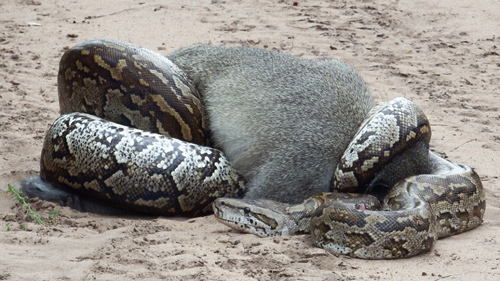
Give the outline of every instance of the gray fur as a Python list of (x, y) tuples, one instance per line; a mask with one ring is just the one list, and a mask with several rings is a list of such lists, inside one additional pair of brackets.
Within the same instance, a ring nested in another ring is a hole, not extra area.
[(315, 61), (296, 58), (277, 52), (239, 47), (231, 48), (198, 45), (177, 51), (166, 56), (186, 72), (200, 92), (208, 113), (209, 124), (214, 144), (224, 151), (231, 163), (248, 181), (248, 191), (244, 198), (253, 199), (262, 198), (293, 203), (298, 203), (315, 194), (328, 191), (334, 170), (340, 157), (369, 111), (374, 105), (370, 92), (359, 74), (346, 64), (335, 60), (323, 61)]
[(382, 202), (388, 191), (400, 181), (407, 177), (422, 174), (429, 174), (432, 172), (429, 151), (429, 145), (423, 141), (417, 143), (412, 147), (408, 149), (399, 155), (395, 156), (392, 160), (377, 173), (366, 189), (364, 192), (375, 196)]

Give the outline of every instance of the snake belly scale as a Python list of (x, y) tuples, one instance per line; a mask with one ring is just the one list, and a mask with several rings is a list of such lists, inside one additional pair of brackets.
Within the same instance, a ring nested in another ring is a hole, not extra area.
[[(332, 178), (330, 188), (334, 191), (368, 193), (382, 185), (392, 186), (379, 211), (377, 198), (359, 200), (360, 195), (322, 194), (311, 197), (302, 204), (292, 205), (264, 199), (226, 199), (243, 197), (248, 193), (247, 180), (231, 165), (231, 161), (220, 150), (211, 147), (209, 114), (205, 111), (203, 94), (212, 78), (206, 76), (206, 81), (184, 74), (185, 64), (182, 69), (168, 59), (151, 51), (128, 44), (109, 40), (93, 40), (77, 45), (66, 52), (61, 61), (58, 79), (61, 116), (53, 123), (46, 136), (41, 157), (41, 178), (62, 189), (73, 190), (96, 200), (139, 212), (167, 215), (202, 215), (213, 211), (220, 221), (234, 228), (262, 236), (287, 235), (299, 232), (312, 232), (313, 244), (340, 253), (362, 258), (398, 258), (411, 256), (428, 250), (437, 238), (455, 234), (477, 227), (482, 222), (485, 206), (485, 198), (479, 176), (469, 167), (449, 162), (429, 151), (430, 129), (426, 118), (418, 107), (406, 99), (400, 98), (372, 110), (352, 139), (348, 129), (341, 139), (348, 145), (335, 170), (328, 173)], [(370, 101), (365, 99), (366, 103), (346, 104), (348, 112), (368, 113)], [(307, 65), (305, 61), (295, 61), (285, 56), (271, 55), (277, 63), (289, 62), (293, 67)], [(248, 70), (248, 82), (263, 73), (241, 66), (238, 70)], [(357, 86), (356, 77), (341, 73), (337, 77)], [(231, 79), (232, 75), (223, 71), (216, 73), (226, 79)], [(351, 71), (338, 63), (334, 63), (336, 70)], [(252, 50), (240, 55), (254, 55), (260, 53)], [(232, 66), (230, 60), (220, 62), (224, 66)], [(262, 50), (263, 57), (268, 58), (271, 53)], [(356, 127), (360, 124), (354, 120), (350, 127)], [(221, 52), (233, 50), (220, 48)]]

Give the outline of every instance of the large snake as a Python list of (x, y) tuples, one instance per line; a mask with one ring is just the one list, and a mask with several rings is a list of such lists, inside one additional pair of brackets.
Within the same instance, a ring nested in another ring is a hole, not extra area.
[(430, 139), (430, 127), (424, 114), (416, 105), (405, 99), (395, 99), (371, 113), (343, 155), (336, 170), (333, 189), (338, 192), (320, 194), (295, 205), (265, 200), (256, 200), (221, 198), (214, 201), (214, 212), (219, 221), (233, 228), (263, 237), (304, 233), (311, 233), (313, 242), (316, 246), (355, 257), (370, 259), (384, 259), (410, 257), (431, 249), (436, 239), (458, 234), (477, 227), (482, 223), (485, 207), (485, 196), (479, 176), (469, 167), (452, 163), (429, 151), (426, 159), (430, 164), (428, 173), (413, 176), (403, 179), (393, 186), (388, 195), (384, 197), (382, 207), (374, 196), (340, 192), (360, 192), (359, 185), (369, 190), (371, 184), (384, 169), (388, 170), (385, 174), (393, 173), (393, 165), (397, 169), (402, 168), (401, 158), (405, 162), (411, 162), (412, 158), (411, 146), (421, 142), (427, 144)]
[[(146, 49), (110, 40), (93, 40), (76, 46), (67, 51), (61, 60), (58, 79), (61, 116), (53, 123), (46, 136), (41, 157), (41, 177), (55, 186), (68, 190), (74, 190), (91, 198), (136, 211), (158, 214), (199, 215), (211, 212), (213, 200), (222, 197), (243, 197), (247, 191), (244, 177), (231, 167), (229, 161), (220, 150), (209, 147), (209, 134), (202, 98), (198, 93), (203, 83), (194, 84), (184, 72), (167, 58)], [(459, 233), (475, 227), (481, 223), (485, 207), (484, 193), (477, 174), (471, 168), (451, 163), (427, 151), (430, 137), (430, 128), (422, 111), (407, 99), (397, 99), (372, 111), (343, 155), (332, 180), (332, 189), (344, 192), (374, 191), (380, 183), (396, 181), (391, 177), (401, 164), (403, 168), (412, 170), (411, 163), (407, 165), (404, 160), (417, 154), (418, 161), (428, 161), (428, 174), (410, 177), (395, 185), (384, 201), (384, 211), (374, 211), (377, 199), (352, 203), (341, 194), (324, 194), (311, 197), (302, 204), (292, 206), (268, 200), (218, 199), (213, 206), (217, 218), (230, 226), (263, 236), (281, 235), (311, 231), (315, 245), (341, 253), (364, 258), (394, 258), (411, 256), (429, 249), (437, 237)]]

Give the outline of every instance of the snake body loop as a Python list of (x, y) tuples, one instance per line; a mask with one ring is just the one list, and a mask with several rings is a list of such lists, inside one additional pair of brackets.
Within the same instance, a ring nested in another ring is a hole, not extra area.
[(401, 181), (394, 186), (384, 200), (381, 210), (367, 210), (350, 207), (337, 202), (329, 202), (323, 205), (312, 215), (310, 228), (314, 245), (342, 254), (346, 254), (354, 257), (370, 259), (384, 259), (410, 257), (430, 250), (437, 239), (461, 233), (475, 228), (481, 224), (485, 208), (485, 195), (478, 175), (469, 167), (448, 162), (431, 152), (430, 160), (440, 165), (430, 174), (412, 176)]
[(427, 118), (421, 109), (409, 100), (404, 98), (397, 98), (378, 107), (375, 107), (366, 119), (342, 156), (336, 169), (331, 189), (343, 192), (359, 192), (363, 193), (367, 189), (377, 173), (381, 171), (390, 161), (419, 142), (425, 143), (427, 148), (431, 137), (431, 129)]
[(165, 57), (146, 49), (129, 44), (110, 40), (91, 40), (77, 45), (66, 51), (61, 60), (58, 78), (58, 89), (61, 114), (76, 112), (88, 113), (120, 124), (202, 145), (209, 144), (205, 112), (199, 94), (183, 71)]
[(71, 189), (99, 201), (139, 212), (163, 215), (200, 215), (210, 213), (212, 209), (211, 203), (214, 199), (225, 196), (230, 197), (241, 197), (245, 190), (244, 180), (230, 165), (227, 159), (219, 150), (124, 126), (85, 113), (72, 113), (60, 116), (47, 132), (41, 158), (41, 177), (56, 186), (65, 189)]

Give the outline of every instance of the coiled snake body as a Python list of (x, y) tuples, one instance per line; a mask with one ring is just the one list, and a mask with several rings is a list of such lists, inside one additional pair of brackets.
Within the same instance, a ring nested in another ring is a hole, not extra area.
[[(485, 197), (479, 177), (470, 167), (452, 163), (429, 151), (427, 160), (430, 164), (428, 173), (408, 177), (395, 184), (384, 198), (382, 207), (374, 196), (355, 193), (326, 193), (311, 197), (300, 204), (295, 205), (265, 200), (254, 200), (221, 198), (214, 201), (214, 212), (220, 221), (234, 228), (263, 237), (311, 232), (315, 245), (338, 253), (360, 258), (379, 259), (409, 257), (430, 250), (436, 239), (460, 233), (474, 228), (481, 224), (485, 208)], [(402, 152), (408, 162), (411, 154), (404, 151), (410, 143), (422, 142), (427, 143), (430, 139), (430, 128), (423, 113), (409, 101), (404, 99), (395, 99), (371, 114), (343, 155), (336, 171), (334, 185), (335, 191), (350, 192), (359, 191), (359, 184), (370, 185), (369, 181), (382, 169), (377, 163), (387, 165)], [(397, 128), (394, 135), (379, 134), (381, 126), (392, 127)], [(373, 126), (377, 127), (379, 131), (375, 132)]]
[[(256, 197), (252, 180), (255, 170), (242, 175), (232, 165), (220, 150), (209, 147), (209, 128), (218, 128), (214, 116), (225, 116), (223, 112), (206, 112), (203, 106), (204, 93), (212, 86), (212, 76), (201, 78), (184, 74), (183, 70), (166, 58), (148, 50), (123, 43), (107, 40), (96, 40), (83, 43), (67, 51), (61, 61), (59, 76), (59, 96), (62, 116), (56, 120), (47, 132), (41, 158), (41, 177), (55, 186), (68, 190), (74, 190), (91, 198), (136, 211), (159, 214), (200, 215), (212, 211), (212, 201), (221, 197)], [(237, 199), (218, 199), (213, 206), (218, 219), (232, 227), (263, 236), (280, 235), (311, 231), (315, 245), (338, 252), (364, 258), (391, 258), (406, 257), (428, 250), (438, 236), (456, 234), (478, 226), (481, 222), (485, 207), (485, 199), (480, 180), (472, 169), (449, 162), (428, 151), (430, 128), (426, 118), (418, 107), (406, 99), (397, 99), (372, 110), (353, 139), (351, 130), (359, 125), (357, 120), (337, 125), (340, 146), (352, 139), (343, 156), (327, 155), (339, 166), (325, 175), (319, 174), (321, 183), (332, 183), (331, 189), (343, 192), (363, 192), (376, 190), (380, 185), (397, 183), (384, 200), (383, 211), (370, 210), (375, 203), (344, 203), (348, 200), (339, 194), (317, 195), (298, 205), (284, 205), (275, 201), (259, 200), (267, 198)], [(239, 49), (233, 59), (219, 60), (218, 80), (230, 85), (236, 79), (248, 78), (248, 83), (257, 87), (262, 83), (277, 83), (279, 87), (297, 81), (292, 79), (317, 71), (318, 75), (331, 75), (323, 70), (333, 67), (327, 63), (314, 63), (264, 51)], [(259, 58), (248, 57), (249, 61), (265, 58), (271, 69), (284, 62), (294, 76), (254, 78), (260, 73), (265, 77), (267, 69), (252, 70), (251, 66), (236, 65), (235, 61), (248, 54), (258, 54)], [(341, 63), (332, 62), (335, 69), (332, 90), (341, 92), (359, 89), (357, 76)], [(371, 101), (362, 104), (348, 93), (344, 98), (353, 103), (343, 105), (347, 110), (337, 112), (346, 116), (363, 116)], [(322, 148), (315, 146), (317, 134), (296, 137), (316, 152)], [(239, 152), (221, 141), (215, 130), (216, 147), (226, 148), (233, 155)], [(283, 108), (286, 121), (288, 95), (279, 96), (279, 106)], [(292, 203), (307, 198), (314, 189), (304, 189), (303, 198), (281, 198)], [(312, 107), (310, 114), (314, 117), (314, 108), (322, 105), (293, 101), (297, 106)], [(249, 163), (262, 165), (263, 157), (251, 153)], [(246, 71), (238, 76), (228, 72), (225, 68)], [(312, 121), (331, 122), (311, 119), (311, 127), (316, 130), (322, 129)], [(362, 87), (360, 97), (368, 92)], [(222, 48), (218, 52), (234, 52)], [(320, 109), (320, 115), (330, 114)], [(314, 161), (308, 155), (304, 161)], [(289, 176), (283, 176), (282, 181), (287, 181)], [(413, 156), (417, 160), (405, 161)], [(273, 137), (280, 138), (283, 132)]]

